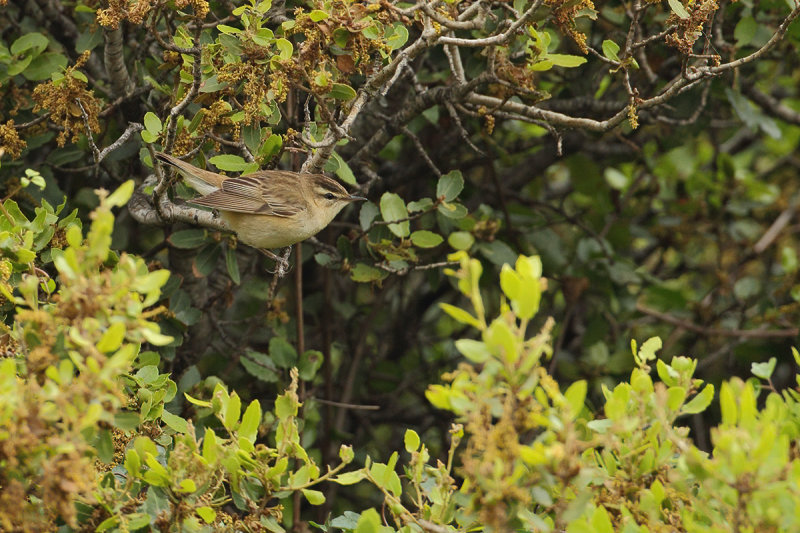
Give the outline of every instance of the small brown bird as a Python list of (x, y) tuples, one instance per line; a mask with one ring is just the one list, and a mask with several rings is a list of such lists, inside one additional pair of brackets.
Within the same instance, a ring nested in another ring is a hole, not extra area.
[[(228, 177), (196, 167), (175, 157), (162, 153), (156, 153), (156, 159), (176, 168), (189, 184), (204, 196), (191, 200), (191, 203), (216, 209), (242, 242), (265, 251), (272, 249), (286, 247), (309, 238), (325, 228), (347, 204), (367, 199), (352, 195), (336, 181), (321, 174), (310, 174), (276, 170), (264, 170), (238, 177)], [(275, 259), (274, 254), (267, 253)]]

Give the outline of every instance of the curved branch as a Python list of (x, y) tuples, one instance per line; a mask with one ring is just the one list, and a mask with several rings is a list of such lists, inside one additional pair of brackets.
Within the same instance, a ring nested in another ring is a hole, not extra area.
[(151, 175), (146, 179), (141, 188), (134, 193), (128, 203), (128, 208), (131, 215), (137, 222), (148, 225), (162, 226), (179, 222), (188, 223), (212, 230), (228, 232), (232, 231), (223, 220), (212, 211), (203, 210), (185, 205), (174, 204), (163, 195), (160, 207), (160, 213), (153, 205), (150, 196), (141, 191), (143, 187), (153, 185), (157, 179)]

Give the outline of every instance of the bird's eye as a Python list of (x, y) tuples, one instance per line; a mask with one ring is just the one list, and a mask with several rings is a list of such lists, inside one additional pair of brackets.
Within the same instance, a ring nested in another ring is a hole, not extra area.
[(335, 198), (334, 194), (333, 194), (329, 192), (324, 195), (324, 198), (331, 200)]

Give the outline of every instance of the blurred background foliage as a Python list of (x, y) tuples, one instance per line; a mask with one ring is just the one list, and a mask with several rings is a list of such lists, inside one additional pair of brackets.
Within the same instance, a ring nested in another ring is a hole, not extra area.
[[(223, 407), (205, 405), (224, 385), (246, 403), (275, 413), (279, 395), (293, 389), (303, 405), (299, 423), (288, 413), (263, 418), (262, 432), (281, 420), (299, 424), (296, 446), (321, 466), (337, 464), (341, 444), (352, 444), (356, 460), (388, 461), (412, 427), (435, 459), (447, 457), (453, 416), (427, 402), (426, 391), (463, 360), (454, 340), (475, 335), (467, 324), (442, 311), (442, 304), (463, 305), (465, 292), (443, 270), (453, 264), (452, 252), (464, 251), (482, 264), (487, 317), (501, 313), (500, 269), (523, 255), (538, 255), (548, 288), (526, 334), (540, 330), (551, 316), (552, 355), (541, 363), (563, 388), (585, 379), (587, 405), (599, 413), (607, 390), (630, 377), (637, 364), (630, 354), (630, 340), (662, 336), (665, 353), (697, 358), (696, 377), (717, 385), (775, 356), (769, 379), (777, 390), (794, 385), (795, 361), (789, 355), (798, 335), (797, 178), (800, 113), (797, 5), (791, 1), (686, 2), (492, 1), (399, 2), (338, 0), (325, 2), (81, 1), (26, 0), (6, 4), (0, 12), (0, 192), (2, 200), (3, 353), (27, 361), (17, 369), (29, 379), (74, 356), (64, 342), (99, 344), (118, 318), (95, 315), (112, 304), (99, 298), (113, 281), (95, 280), (99, 290), (38, 329), (69, 335), (77, 318), (95, 317), (89, 339), (47, 339), (48, 353), (25, 343), (18, 297), (33, 312), (67, 270), (60, 250), (80, 247), (76, 229), (111, 207), (95, 189), (115, 190), (132, 178), (137, 184), (109, 233), (113, 258), (72, 264), (91, 278), (130, 253), (141, 257), (129, 273), (151, 280), (151, 292), (133, 287), (152, 310), (125, 309), (135, 387), (123, 393), (111, 386), (102, 404), (109, 426), (86, 442), (126, 453), (110, 427), (129, 432), (160, 420), (173, 432), (195, 431), (185, 445), (196, 447)], [(262, 168), (323, 169), (371, 200), (340, 215), (328, 229), (293, 251), (300, 265), (281, 281), (269, 274), (270, 262), (212, 223), (202, 228), (190, 222), (212, 218), (184, 202), (193, 193), (152, 168), (152, 154), (160, 149), (230, 174)], [(330, 512), (353, 508), (347, 502), (380, 501), (368, 486), (324, 486), (327, 503), (305, 515), (323, 523)], [(700, 450), (712, 449), (711, 429), (724, 413), (716, 408), (684, 414)], [(282, 494), (283, 520), (299, 524), (301, 500)], [(125, 393), (135, 398), (136, 418), (116, 415)], [(304, 483), (276, 482), (288, 495)], [(139, 458), (159, 455), (140, 443)]]

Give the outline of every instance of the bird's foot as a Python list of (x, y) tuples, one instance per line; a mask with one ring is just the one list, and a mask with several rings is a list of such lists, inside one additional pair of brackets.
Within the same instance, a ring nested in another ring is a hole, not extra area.
[(281, 255), (278, 255), (268, 250), (260, 250), (268, 257), (275, 261), (275, 269), (269, 272), (275, 275), (280, 279), (290, 272), (290, 267), (289, 258), (291, 255), (292, 247), (290, 246), (285, 249)]

